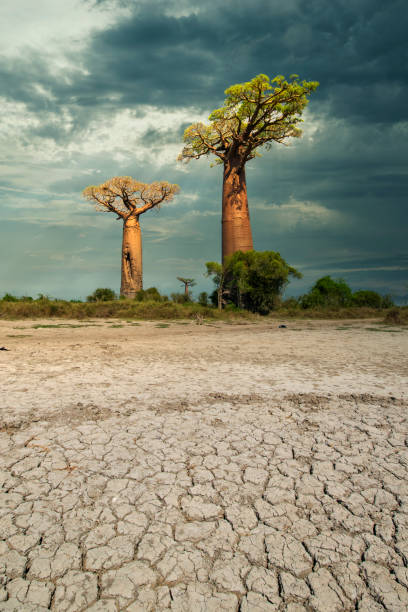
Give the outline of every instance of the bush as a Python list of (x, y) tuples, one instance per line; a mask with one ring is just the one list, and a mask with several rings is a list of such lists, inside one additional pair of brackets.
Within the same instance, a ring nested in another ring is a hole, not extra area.
[(387, 309), (395, 306), (394, 302), (389, 294), (388, 294), (382, 297), (381, 309), (382, 308)]
[(390, 324), (403, 325), (408, 325), (408, 307), (394, 307), (389, 309), (384, 318), (384, 323)]
[(281, 307), (286, 309), (293, 310), (299, 309), (300, 305), (298, 299), (294, 297), (289, 297), (291, 298), (288, 298), (282, 302)]
[(10, 302), (18, 302), (19, 300), (17, 297), (12, 295), (6, 292), (2, 299), (3, 301)]
[(300, 278), (301, 274), (294, 268), (288, 265), (278, 252), (268, 251), (261, 252), (253, 251), (242, 252), (238, 251), (226, 259), (225, 266), (224, 292), (226, 296), (226, 301), (233, 304), (237, 307), (246, 309), (254, 313), (265, 315), (280, 305), (280, 297), (289, 280), (289, 276)]
[(137, 292), (134, 299), (139, 302), (146, 301), (150, 301), (159, 302), (168, 300), (167, 296), (162, 296), (159, 292), (156, 287), (152, 287), (145, 290), (142, 289)]
[(116, 296), (115, 292), (112, 289), (108, 288), (98, 288), (92, 294), (87, 297), (87, 302), (88, 302), (110, 301), (115, 300)]
[(354, 292), (352, 296), (352, 301), (354, 305), (361, 307), (365, 306), (375, 308), (381, 308), (383, 299), (380, 294), (374, 291), (366, 290), (359, 290), (361, 291)]
[(350, 288), (343, 279), (334, 280), (330, 276), (326, 276), (319, 279), (308, 293), (300, 297), (299, 301), (302, 308), (337, 307), (346, 307), (352, 305), (352, 293)]
[(171, 297), (172, 301), (178, 304), (187, 304), (192, 302), (192, 300), (189, 294), (181, 293), (171, 293)]
[(205, 306), (204, 307), (208, 305), (208, 293), (206, 292), (201, 292), (198, 297), (198, 302), (201, 306)]

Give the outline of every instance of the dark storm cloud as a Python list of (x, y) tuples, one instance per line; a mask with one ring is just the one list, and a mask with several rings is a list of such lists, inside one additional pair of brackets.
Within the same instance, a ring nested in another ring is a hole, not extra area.
[(166, 105), (197, 105), (207, 108), (222, 101), (222, 91), (231, 83), (246, 80), (259, 72), (288, 74), (295, 72), (307, 79), (317, 79), (322, 83), (315, 100), (330, 100), (331, 111), (340, 116), (354, 117), (361, 121), (391, 122), (405, 116), (407, 48), (405, 21), (394, 17), (405, 12), (405, 2), (398, 0), (387, 3), (374, 0), (356, 2), (316, 0), (299, 0), (288, 4), (285, 11), (276, 3), (266, 3), (262, 0), (254, 0), (250, 3), (233, 1), (201, 3), (199, 13), (179, 17), (165, 14), (166, 3), (157, 2), (139, 5), (134, 14), (109, 30), (95, 35), (88, 58), (93, 80), (104, 75), (107, 91), (119, 91), (123, 105), (142, 103)]
[[(207, 109), (222, 102), (225, 86), (245, 80), (261, 72), (271, 75), (298, 73), (302, 78), (319, 80), (322, 84), (314, 97), (314, 105), (323, 100), (330, 101), (330, 112), (340, 116), (371, 122), (393, 122), (406, 116), (407, 81), (406, 76), (408, 53), (406, 42), (406, 25), (402, 17), (406, 11), (405, 0), (392, 0), (387, 3), (376, 0), (357, 0), (352, 3), (346, 0), (293, 0), (283, 7), (278, 4), (255, 0), (251, 2), (227, 0), (222, 2), (188, 3), (189, 8), (199, 7), (198, 14), (173, 16), (170, 10), (178, 5), (170, 2), (127, 3), (133, 12), (118, 23), (91, 37), (88, 48), (81, 57), (72, 57), (73, 64), (82, 64), (90, 74), (68, 69), (67, 79), (53, 77), (47, 68), (49, 57), (31, 54), (12, 61), (4, 59), (0, 67), (0, 78), (6, 95), (11, 99), (22, 101), (45, 115), (64, 104), (74, 111), (78, 128), (87, 122), (97, 111), (148, 103), (163, 106), (196, 106)], [(53, 94), (53, 100), (47, 99), (35, 88), (40, 85)]]

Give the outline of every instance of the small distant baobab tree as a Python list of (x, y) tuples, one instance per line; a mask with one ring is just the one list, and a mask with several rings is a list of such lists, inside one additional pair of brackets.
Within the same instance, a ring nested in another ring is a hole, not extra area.
[(195, 280), (194, 279), (179, 277), (177, 277), (177, 281), (178, 279), (184, 286), (184, 290), (185, 296), (189, 297), (189, 288), (195, 286), (196, 284)]
[(163, 202), (169, 202), (179, 190), (178, 185), (162, 182), (155, 182), (151, 184), (146, 184), (125, 176), (126, 177), (114, 177), (98, 186), (89, 186), (84, 190), (83, 194), (86, 199), (94, 203), (98, 211), (115, 213), (123, 222), (122, 259), (121, 272), (121, 284), (120, 295), (130, 298), (134, 298), (137, 292), (143, 288), (142, 255), (142, 241), (139, 217), (152, 208), (158, 209)]
[(268, 149), (274, 141), (285, 145), (289, 137), (299, 137), (302, 132), (297, 125), (302, 121), (301, 115), (308, 102), (307, 96), (319, 86), (317, 82), (298, 81), (298, 75), (291, 75), (289, 82), (282, 76), (278, 76), (271, 80), (263, 73), (248, 82), (231, 86), (225, 91), (226, 97), (224, 106), (213, 111), (209, 117), (210, 124), (196, 123), (186, 129), (184, 135), (184, 147), (178, 159), (187, 161), (211, 154), (216, 157), (216, 163), (224, 165), (222, 205), (222, 255), (223, 259), (239, 250), (245, 252), (253, 249), (252, 235), (249, 214), (245, 170), (245, 166), (248, 161), (260, 155), (258, 150), (264, 147)]

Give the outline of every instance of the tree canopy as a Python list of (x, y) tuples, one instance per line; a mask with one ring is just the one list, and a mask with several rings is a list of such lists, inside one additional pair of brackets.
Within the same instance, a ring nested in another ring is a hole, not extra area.
[(96, 210), (104, 212), (112, 212), (118, 215), (119, 218), (125, 219), (131, 215), (138, 216), (151, 208), (158, 207), (165, 201), (170, 201), (179, 191), (179, 186), (164, 181), (147, 184), (126, 176), (121, 177), (114, 177), (110, 179), (98, 186), (88, 186), (83, 192), (84, 197), (88, 200), (94, 202)]
[(344, 280), (340, 278), (336, 280), (331, 278), (330, 276), (324, 276), (316, 281), (316, 282), (309, 292), (300, 298), (300, 303), (303, 308), (310, 308), (322, 306), (341, 306), (345, 307), (351, 305), (352, 301), (352, 292), (350, 288)]
[(185, 146), (178, 160), (197, 159), (205, 155), (213, 154), (218, 158), (216, 163), (224, 163), (227, 158), (239, 154), (243, 165), (249, 160), (259, 155), (258, 149), (264, 146), (269, 147), (273, 141), (284, 144), (289, 137), (299, 137), (302, 131), (298, 126), (302, 121), (301, 115), (308, 102), (307, 96), (317, 88), (319, 83), (315, 81), (299, 81), (298, 75), (291, 75), (289, 81), (280, 75), (271, 80), (267, 75), (260, 74), (248, 82), (234, 85), (225, 90), (226, 98), (223, 107), (215, 110), (209, 116), (210, 124), (196, 123), (186, 129), (184, 135)]
[(301, 274), (284, 260), (279, 253), (272, 251), (257, 252), (252, 250), (246, 252), (238, 251), (226, 258), (224, 266), (215, 262), (206, 262), (207, 276), (212, 276), (216, 289), (212, 297), (213, 302), (219, 301), (219, 293), (221, 290), (224, 297), (223, 301), (254, 312), (265, 314), (277, 307), (279, 298), (289, 281), (290, 276), (301, 278)]
[(376, 308), (389, 308), (394, 305), (390, 295), (382, 296), (373, 290), (360, 290), (353, 293), (351, 289), (344, 279), (335, 279), (327, 275), (317, 280), (309, 292), (299, 298), (299, 303), (301, 307), (307, 309), (324, 307), (322, 308), (333, 307), (335, 308), (352, 306)]

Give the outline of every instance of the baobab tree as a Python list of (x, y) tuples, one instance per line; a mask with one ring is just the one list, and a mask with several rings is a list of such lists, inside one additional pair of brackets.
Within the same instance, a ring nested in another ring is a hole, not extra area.
[(178, 279), (184, 286), (184, 288), (185, 296), (189, 297), (189, 288), (195, 286), (196, 284), (195, 280), (194, 279), (179, 277), (177, 277), (177, 281)]
[(231, 86), (225, 91), (226, 97), (224, 106), (213, 111), (209, 117), (210, 124), (196, 123), (186, 129), (184, 135), (185, 146), (178, 159), (187, 161), (211, 154), (216, 157), (216, 163), (224, 165), (222, 203), (222, 259), (239, 250), (244, 252), (253, 249), (253, 244), (248, 205), (245, 171), (245, 164), (250, 160), (260, 155), (258, 151), (261, 147), (269, 148), (273, 142), (286, 144), (289, 137), (299, 137), (302, 132), (297, 125), (302, 121), (301, 115), (308, 102), (307, 96), (317, 88), (319, 83), (311, 81), (299, 81), (298, 75), (292, 75), (288, 81), (282, 76), (278, 76), (271, 80), (263, 73), (248, 82)]
[(126, 176), (124, 177), (114, 177), (98, 186), (88, 186), (83, 192), (83, 196), (88, 200), (95, 203), (95, 207), (98, 211), (115, 213), (123, 222), (122, 259), (121, 270), (121, 284), (120, 295), (130, 298), (134, 298), (137, 292), (143, 288), (142, 257), (142, 238), (139, 217), (152, 208), (158, 209), (160, 205), (173, 199), (174, 195), (178, 193), (179, 189), (178, 185), (162, 182), (155, 182), (151, 184), (146, 184)]

